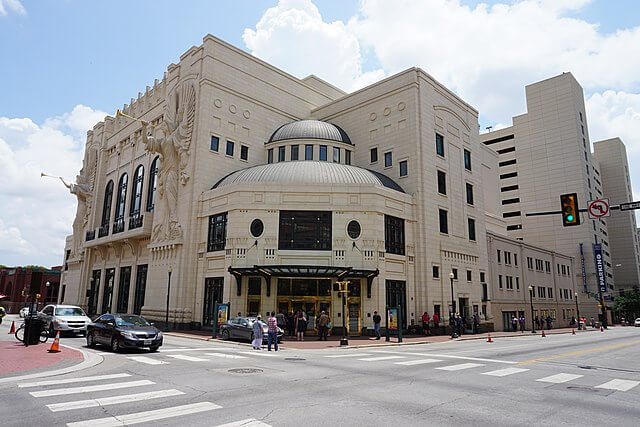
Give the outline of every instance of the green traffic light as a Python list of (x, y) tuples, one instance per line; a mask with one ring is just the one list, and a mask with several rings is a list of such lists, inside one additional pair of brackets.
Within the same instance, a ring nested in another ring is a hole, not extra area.
[(573, 215), (569, 215), (566, 217), (567, 221), (573, 221), (574, 219)]

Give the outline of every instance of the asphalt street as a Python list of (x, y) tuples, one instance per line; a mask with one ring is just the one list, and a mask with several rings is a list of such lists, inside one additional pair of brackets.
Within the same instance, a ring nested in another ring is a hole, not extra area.
[(640, 410), (640, 328), (620, 327), (603, 332), (580, 333), (576, 335), (525, 336), (498, 339), (491, 343), (481, 340), (398, 346), (309, 350), (253, 351), (249, 344), (209, 342), (168, 336), (159, 353), (142, 351), (114, 354), (104, 348), (86, 349), (82, 338), (63, 338), (62, 343), (98, 354), (105, 359), (94, 367), (66, 375), (0, 384), (0, 420), (7, 426), (47, 425), (92, 426), (138, 424), (152, 426), (182, 424), (192, 426), (242, 425), (246, 426), (401, 425), (599, 425), (638, 426)]

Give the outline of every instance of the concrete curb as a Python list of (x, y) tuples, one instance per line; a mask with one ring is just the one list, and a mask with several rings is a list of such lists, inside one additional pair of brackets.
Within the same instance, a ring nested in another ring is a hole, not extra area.
[(103, 362), (104, 358), (101, 356), (91, 352), (87, 352), (81, 349), (61, 344), (61, 346), (73, 350), (79, 351), (83, 356), (83, 361), (75, 365), (51, 371), (40, 372), (32, 374), (4, 378), (0, 378), (0, 384), (10, 383), (10, 382), (26, 380), (35, 378), (39, 378), (65, 374), (82, 370), (95, 366)]

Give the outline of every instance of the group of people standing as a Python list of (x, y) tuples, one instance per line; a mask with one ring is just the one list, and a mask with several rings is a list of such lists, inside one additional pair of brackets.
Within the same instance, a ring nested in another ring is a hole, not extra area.
[[(267, 327), (268, 351), (271, 351), (272, 344), (274, 346), (274, 350), (278, 352), (278, 323), (275, 312), (271, 312), (267, 321)], [(257, 318), (252, 327), (253, 335), (252, 348), (259, 350), (262, 348), (263, 336), (263, 325), (261, 316), (257, 314)]]
[[(512, 314), (511, 321), (511, 329), (516, 333), (518, 329), (522, 332), (524, 332), (526, 328), (526, 319), (524, 315), (517, 316)], [(534, 321), (536, 328), (541, 329), (552, 329), (554, 319), (549, 315), (546, 318), (542, 316), (535, 316)]]

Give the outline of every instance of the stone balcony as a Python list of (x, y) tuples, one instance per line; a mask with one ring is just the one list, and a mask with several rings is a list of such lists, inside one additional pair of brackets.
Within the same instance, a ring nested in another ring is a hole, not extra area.
[[(87, 238), (84, 244), (85, 248), (95, 247), (100, 245), (112, 243), (120, 240), (131, 239), (139, 239), (151, 236), (151, 231), (153, 220), (153, 212), (145, 212), (145, 215), (137, 215), (123, 218), (100, 227), (96, 229), (88, 231), (86, 235)], [(94, 239), (88, 239), (92, 234)]]

